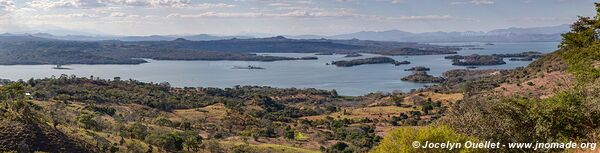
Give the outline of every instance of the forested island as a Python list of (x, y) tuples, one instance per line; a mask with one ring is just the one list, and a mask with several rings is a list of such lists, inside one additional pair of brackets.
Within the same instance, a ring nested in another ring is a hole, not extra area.
[(364, 55), (357, 53), (356, 53), (351, 53), (344, 56), (345, 57), (359, 57)]
[(420, 83), (440, 83), (445, 81), (446, 79), (441, 77), (437, 77), (427, 74), (427, 72), (423, 71), (413, 71), (413, 74), (409, 75), (400, 79), (403, 81), (406, 81)]
[(430, 68), (425, 67), (421, 66), (415, 66), (417, 67), (412, 67), (408, 69), (403, 70), (405, 71), (430, 71)]
[(410, 62), (406, 61), (404, 61), (400, 62), (388, 57), (382, 57), (384, 56), (380, 57), (375, 57), (360, 59), (356, 59), (348, 61), (344, 60), (340, 61), (333, 61), (332, 64), (337, 66), (340, 67), (350, 67), (359, 65), (370, 64), (383, 64), (387, 63), (397, 65), (406, 64), (410, 64)]
[(493, 65), (499, 65), (506, 64), (502, 57), (495, 56), (491, 55), (482, 55), (472, 54), (474, 55), (462, 56), (458, 55), (448, 56), (444, 57), (447, 59), (452, 59), (453, 63), (452, 65), (469, 66)]
[(458, 55), (452, 55), (443, 57), (446, 59), (449, 59), (453, 61), (453, 65), (469, 66), (492, 65), (497, 65), (506, 64), (506, 62), (504, 62), (504, 58), (511, 58), (508, 60), (513, 61), (533, 61), (533, 59), (540, 58), (543, 54), (539, 52), (530, 51), (528, 52), (517, 53), (511, 54), (499, 54), (485, 55), (481, 55), (475, 54), (466, 56)]

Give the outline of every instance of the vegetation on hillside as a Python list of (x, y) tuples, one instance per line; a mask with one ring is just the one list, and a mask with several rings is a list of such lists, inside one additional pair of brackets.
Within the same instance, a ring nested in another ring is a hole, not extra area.
[[(593, 18), (582, 17), (572, 25), (572, 31), (563, 35), (564, 39), (560, 46), (560, 50), (545, 57), (525, 68), (515, 70), (503, 78), (505, 83), (518, 83), (524, 80), (532, 80), (538, 78), (543, 78), (556, 70), (562, 70), (560, 66), (563, 60), (568, 67), (568, 72), (576, 76), (577, 80), (570, 85), (545, 97), (539, 97), (527, 95), (514, 95), (505, 97), (490, 88), (476, 94), (472, 94), (463, 101), (454, 105), (448, 116), (442, 120), (441, 124), (449, 125), (458, 132), (472, 136), (482, 140), (491, 140), (505, 143), (512, 142), (595, 142), (599, 140), (598, 134), (600, 111), (599, 86), (600, 68), (594, 65), (600, 58), (599, 37), (600, 15)], [(525, 149), (519, 151), (564, 151), (561, 149), (537, 150)], [(534, 86), (537, 84), (523, 82), (522, 86)], [(502, 150), (506, 152), (515, 150)], [(600, 10), (600, 5), (596, 5)], [(564, 77), (569, 76), (565, 73)]]
[[(335, 90), (299, 89), (284, 89), (254, 86), (237, 86), (232, 88), (172, 87), (167, 83), (146, 83), (133, 80), (123, 80), (117, 77), (110, 80), (100, 79), (93, 76), (87, 77), (65, 76), (12, 82), (1, 80), (0, 95), (0, 151), (28, 152), (33, 151), (58, 152), (326, 152), (330, 153), (353, 152), (551, 152), (578, 151), (557, 148), (536, 150), (530, 149), (458, 149), (454, 150), (413, 148), (413, 141), (426, 142), (445, 142), (488, 141), (505, 143), (516, 142), (598, 142), (600, 124), (600, 4), (596, 4), (599, 15), (593, 18), (582, 17), (572, 26), (573, 30), (565, 35), (559, 51), (541, 57), (527, 67), (510, 70), (494, 70), (484, 71), (456, 70), (445, 73), (447, 80), (438, 85), (410, 92), (374, 93), (357, 97), (339, 96)], [(91, 43), (85, 45), (114, 45), (121, 49), (130, 47), (134, 50), (141, 46), (158, 49), (139, 54), (149, 56), (169, 42), (115, 42), (111, 43)], [(351, 40), (340, 41), (312, 40), (310, 44), (361, 45), (371, 49), (376, 48), (378, 43), (396, 47), (400, 45), (419, 45)], [(276, 37), (264, 40), (232, 40), (218, 42), (226, 45), (230, 41), (241, 42), (248, 45), (241, 52), (257, 46), (251, 42), (267, 42), (271, 50), (278, 47), (275, 42), (290, 43), (288, 39)], [(180, 40), (175, 43), (192, 43), (178, 47), (192, 50), (195, 44), (188, 41)], [(103, 51), (90, 49), (79, 52), (96, 54)], [(125, 49), (124, 53), (110, 58), (130, 56)], [(521, 90), (514, 94), (512, 90)]]
[[(465, 142), (452, 137), (463, 136), (479, 140), (505, 143), (516, 142), (566, 143), (571, 142), (587, 143), (600, 141), (598, 129), (600, 128), (600, 97), (600, 3), (595, 3), (599, 15), (593, 18), (587, 17), (582, 17), (572, 25), (572, 30), (565, 34), (559, 50), (553, 53), (543, 56), (537, 61), (524, 68), (519, 68), (509, 71), (496, 71), (491, 75), (486, 71), (482, 77), (470, 78), (462, 75), (472, 72), (464, 70), (447, 72), (448, 81), (438, 86), (432, 87), (427, 90), (445, 90), (452, 91), (458, 89), (463, 92), (465, 96), (462, 100), (452, 104), (446, 116), (425, 128), (417, 130), (413, 129), (399, 128), (390, 132), (372, 152), (445, 152), (449, 150), (424, 149), (414, 150), (410, 143), (414, 141), (424, 140), (416, 138), (422, 133), (435, 133), (436, 129), (444, 129), (444, 134), (439, 134), (436, 138), (453, 142)], [(566, 149), (562, 148), (540, 149), (509, 149), (505, 147), (485, 151), (500, 152), (561, 152), (584, 151), (587, 149)], [(528, 89), (529, 94), (505, 94), (521, 88)], [(536, 87), (539, 80), (546, 80), (548, 86)], [(460, 60), (461, 56), (447, 56), (448, 59)], [(569, 81), (572, 74), (576, 80)], [(509, 86), (517, 89), (502, 89)], [(553, 92), (547, 92), (547, 88), (551, 88)], [(539, 96), (540, 92), (544, 92), (545, 96)], [(567, 81), (560, 81), (555, 79), (562, 79)]]

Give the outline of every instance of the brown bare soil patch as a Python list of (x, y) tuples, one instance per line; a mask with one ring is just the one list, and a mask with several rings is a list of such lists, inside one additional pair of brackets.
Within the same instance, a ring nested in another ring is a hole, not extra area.
[(524, 96), (537, 97), (542, 99), (550, 97), (556, 93), (570, 88), (572, 84), (574, 77), (572, 75), (562, 71), (553, 71), (555, 72), (546, 73), (542, 76), (527, 80), (520, 83), (511, 83), (513, 84), (505, 83), (501, 84), (500, 87), (493, 89), (503, 96), (519, 95)]
[(428, 100), (431, 97), (431, 101), (435, 102), (439, 101), (443, 104), (445, 105), (449, 103), (453, 103), (463, 99), (464, 95), (461, 93), (446, 94), (431, 92), (421, 92), (423, 93), (419, 93), (409, 96), (407, 96), (404, 100), (403, 104), (413, 105), (417, 103), (421, 103)]
[(225, 118), (227, 114), (227, 110), (222, 103), (219, 103), (211, 105), (202, 108), (190, 109), (184, 109), (174, 110), (169, 119), (174, 120), (179, 120), (183, 119), (190, 120), (202, 120), (215, 121), (220, 120)]

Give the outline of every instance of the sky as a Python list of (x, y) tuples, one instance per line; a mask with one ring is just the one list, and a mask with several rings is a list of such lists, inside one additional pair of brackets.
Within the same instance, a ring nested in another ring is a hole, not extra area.
[(364, 31), (400, 30), (414, 32), (486, 31), (511, 27), (532, 27), (553, 26), (572, 23), (579, 16), (592, 16), (596, 13), (593, 7), (594, 0), (213, 0), (209, 1), (205, 0), (0, 0), (0, 32), (11, 32), (55, 30), (66, 30), (79, 31), (96, 34), (125, 35), (205, 34), (229, 35), (267, 33), (271, 34), (292, 35), (314, 34), (319, 35), (331, 35)]

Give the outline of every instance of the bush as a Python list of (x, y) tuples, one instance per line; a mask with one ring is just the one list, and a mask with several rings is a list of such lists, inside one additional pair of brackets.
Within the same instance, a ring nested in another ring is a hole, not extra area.
[(375, 148), (374, 147), (373, 153), (401, 153), (424, 152), (436, 153), (455, 152), (484, 152), (487, 150), (470, 149), (460, 148), (456, 148), (452, 150), (446, 149), (433, 149), (415, 148), (411, 145), (414, 141), (418, 141), (423, 145), (426, 141), (433, 142), (450, 142), (463, 143), (469, 141), (476, 142), (475, 138), (466, 136), (462, 134), (456, 134), (453, 130), (446, 126), (431, 126), (429, 127), (419, 128), (407, 127), (403, 127), (395, 129), (385, 136), (381, 143)]
[(158, 142), (157, 142), (158, 144), (156, 145), (160, 146), (166, 150), (171, 151), (179, 151), (183, 149), (183, 147), (184, 139), (177, 134), (173, 133), (169, 133), (160, 136)]

